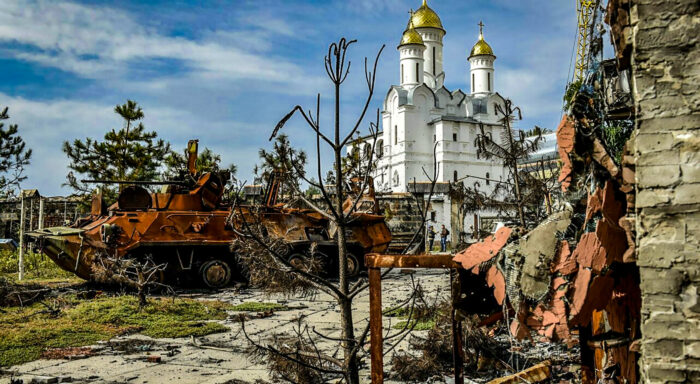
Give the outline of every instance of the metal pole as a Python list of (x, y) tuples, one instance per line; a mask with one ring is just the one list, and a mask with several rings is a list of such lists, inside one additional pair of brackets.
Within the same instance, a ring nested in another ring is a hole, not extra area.
[(370, 307), (370, 326), (371, 364), (371, 380), (372, 384), (383, 384), (383, 348), (381, 294), (381, 272), (380, 268), (375, 268), (369, 267), (369, 273)]
[(42, 197), (40, 197), (39, 204), (39, 208), (38, 229), (43, 229), (44, 227), (44, 198)]
[(25, 201), (23, 193), (21, 196), (21, 208), (20, 217), (19, 240), (19, 272), (18, 279), (22, 280), (24, 276), (24, 240), (23, 236), (24, 234), (25, 214)]

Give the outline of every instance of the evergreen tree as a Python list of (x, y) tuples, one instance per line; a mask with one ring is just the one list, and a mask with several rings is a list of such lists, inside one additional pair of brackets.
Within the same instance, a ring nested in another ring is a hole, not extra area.
[(295, 149), (290, 144), (288, 136), (284, 134), (281, 134), (275, 138), (273, 149), (270, 151), (260, 148), (259, 155), (262, 163), (254, 167), (254, 173), (257, 179), (264, 183), (268, 181), (271, 174), (276, 171), (281, 172), (282, 178), (280, 192), (280, 196), (293, 194), (300, 190), (300, 178), (294, 175), (305, 175), (304, 169), (306, 162), (306, 153), (302, 150)]
[[(159, 176), (158, 169), (171, 149), (170, 145), (161, 139), (157, 139), (156, 131), (148, 132), (140, 121), (144, 116), (142, 109), (135, 101), (128, 100), (125, 104), (116, 106), (114, 110), (124, 121), (124, 126), (118, 130), (113, 129), (104, 134), (104, 142), (87, 137), (84, 141), (77, 139), (71, 143), (67, 141), (63, 143), (63, 150), (70, 159), (69, 167), (71, 171), (67, 176), (67, 182), (63, 185), (68, 185), (79, 193), (89, 194), (94, 187), (81, 183), (76, 174), (86, 179), (109, 180), (142, 181), (155, 180)], [(103, 194), (108, 201), (115, 201), (117, 188), (104, 185)]]
[(0, 111), (0, 195), (5, 196), (13, 194), (11, 187), (16, 186), (27, 177), (23, 175), (24, 167), (28, 165), (32, 154), (32, 150), (26, 148), (26, 144), (22, 138), (18, 134), (18, 126), (15, 124), (9, 125), (5, 130), (2, 121), (9, 119), (8, 110), (8, 106)]
[[(224, 170), (229, 171), (232, 177), (237, 173), (237, 166), (234, 164), (229, 164), (226, 168), (221, 168), (221, 155), (215, 153), (207, 147), (197, 155), (196, 168), (198, 173), (214, 172)], [(175, 180), (183, 178), (187, 173), (187, 148), (181, 153), (172, 150), (166, 157), (164, 161), (166, 168), (163, 174), (164, 180)]]

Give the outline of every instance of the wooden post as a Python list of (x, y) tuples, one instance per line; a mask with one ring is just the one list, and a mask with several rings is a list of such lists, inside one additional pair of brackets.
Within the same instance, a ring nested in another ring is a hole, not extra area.
[(44, 198), (40, 196), (39, 204), (38, 229), (43, 229), (44, 227)]
[(369, 268), (370, 311), (370, 329), (371, 359), (371, 380), (372, 384), (383, 384), (383, 346), (382, 323), (381, 285), (381, 272), (380, 268)]
[(23, 238), (24, 233), (25, 215), (25, 202), (24, 195), (20, 190), (21, 196), (21, 209), (20, 216), (19, 239), (19, 270), (18, 279), (22, 280), (24, 276), (24, 236)]
[[(451, 322), (453, 346), (453, 354), (454, 376), (455, 384), (464, 384), (463, 363), (462, 352), (463, 354), (462, 326), (461, 322), (456, 319), (454, 304), (456, 300), (452, 296), (451, 317)], [(450, 287), (453, 287), (455, 270), (453, 269), (450, 273)], [(454, 289), (451, 289), (451, 294), (454, 295)]]

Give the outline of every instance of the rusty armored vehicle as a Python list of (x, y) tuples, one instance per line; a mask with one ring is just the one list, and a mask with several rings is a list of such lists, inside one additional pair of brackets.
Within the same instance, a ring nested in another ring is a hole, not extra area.
[[(242, 233), (240, 220), (231, 220), (232, 207), (222, 201), (229, 176), (227, 172), (213, 172), (200, 174), (196, 173), (197, 140), (188, 142), (188, 176), (178, 181), (156, 182), (90, 181), (104, 183), (124, 184), (115, 204), (105, 208), (100, 195), (94, 195), (90, 214), (70, 226), (48, 228), (28, 233), (43, 252), (62, 268), (86, 280), (98, 280), (98, 263), (106, 257), (111, 259), (132, 258), (138, 261), (150, 259), (165, 266), (160, 274), (162, 282), (169, 285), (188, 285), (200, 283), (213, 288), (223, 287), (234, 281), (245, 281), (247, 272), (237, 261), (236, 251), (231, 249), (232, 241)], [(268, 235), (280, 238), (289, 246), (288, 258), (293, 263), (303, 262), (312, 242), (328, 262), (327, 268), (331, 270), (338, 253), (332, 240), (333, 230), (321, 214), (308, 210), (287, 207), (277, 203), (278, 182), (273, 178), (268, 184), (263, 202), (254, 207), (250, 205), (237, 207), (237, 211), (263, 224)], [(348, 271), (356, 275), (364, 265), (363, 258), (365, 253), (385, 251), (392, 237), (383, 217), (372, 210), (374, 195), (362, 197), (361, 205), (365, 210), (357, 213), (348, 245), (350, 251)], [(161, 192), (150, 192), (144, 186), (152, 187), (162, 185)]]

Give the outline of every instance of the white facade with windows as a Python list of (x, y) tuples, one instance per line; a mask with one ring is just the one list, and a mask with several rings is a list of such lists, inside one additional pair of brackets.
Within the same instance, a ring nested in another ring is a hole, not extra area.
[[(412, 192), (411, 183), (428, 181), (424, 171), (432, 175), (434, 145), (439, 182), (462, 182), (471, 186), (477, 184), (483, 192), (495, 183), (485, 179), (502, 180), (508, 176), (502, 164), (478, 157), (475, 139), (481, 123), (486, 133), (499, 138), (503, 131), (494, 107), (505, 100), (495, 90), (494, 62), (496, 58), (491, 48), (484, 40), (481, 30), (477, 41), (464, 62), (470, 66), (463, 76), (471, 83), (464, 85), (471, 91), (467, 93), (459, 89), (452, 91), (445, 87), (442, 57), (442, 41), (445, 31), (437, 14), (423, 1), (422, 6), (411, 15), (398, 48), (400, 54), (399, 85), (390, 86), (383, 104), (382, 129), (376, 148), (378, 163), (374, 176), (376, 191), (381, 192)], [(434, 197), (430, 215), (435, 217), (436, 230), (443, 223), (451, 230), (449, 195), (439, 195)], [(468, 215), (463, 227), (467, 233), (473, 224), (473, 215)], [(453, 233), (453, 242), (458, 237)]]

